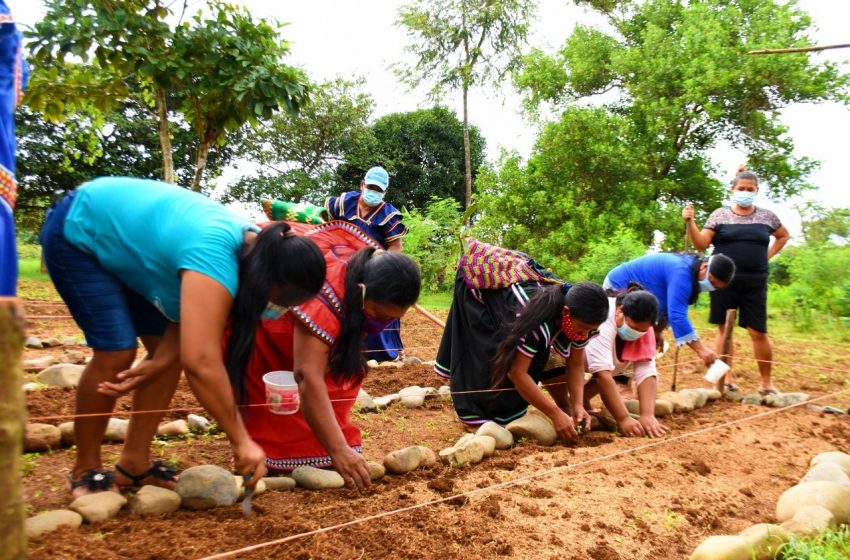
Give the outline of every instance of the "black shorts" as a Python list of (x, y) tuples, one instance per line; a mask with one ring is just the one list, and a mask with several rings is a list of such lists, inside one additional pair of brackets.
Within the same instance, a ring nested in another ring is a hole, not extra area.
[(767, 274), (754, 275), (737, 274), (729, 286), (710, 292), (710, 309), (709, 322), (713, 324), (724, 324), (726, 319), (726, 310), (731, 309), (738, 309), (738, 322), (739, 326), (752, 329), (758, 332), (767, 333), (767, 314), (766, 310), (767, 294)]

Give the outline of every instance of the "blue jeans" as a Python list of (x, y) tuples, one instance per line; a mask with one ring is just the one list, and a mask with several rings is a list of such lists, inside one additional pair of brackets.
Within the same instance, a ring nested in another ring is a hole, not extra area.
[(84, 333), (88, 345), (95, 350), (110, 351), (133, 349), (137, 348), (137, 337), (143, 335), (162, 335), (168, 323), (167, 319), (150, 303), (138, 294), (130, 290), (112, 274), (101, 266), (96, 256), (74, 247), (64, 236), (64, 224), (76, 193), (72, 192), (49, 211), (40, 235), (45, 263), (53, 283), (78, 325)]

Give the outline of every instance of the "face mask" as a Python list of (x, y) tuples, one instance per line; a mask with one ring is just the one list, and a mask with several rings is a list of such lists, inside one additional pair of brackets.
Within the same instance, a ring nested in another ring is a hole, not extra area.
[(633, 341), (638, 339), (647, 333), (640, 331), (636, 330), (630, 327), (624, 321), (624, 324), (618, 328), (618, 336), (622, 339), (626, 341)]
[(290, 307), (286, 307), (275, 304), (273, 302), (269, 302), (261, 315), (262, 320), (276, 320), (286, 314)]
[(384, 193), (382, 193), (368, 189), (364, 189), (361, 197), (364, 203), (371, 207), (376, 207), (382, 202), (384, 197)]
[(569, 311), (565, 311), (562, 316), (561, 325), (561, 331), (566, 335), (569, 340), (576, 342), (580, 342), (587, 339), (589, 335), (581, 335), (574, 330), (570, 316)]
[(365, 320), (364, 325), (364, 330), (367, 335), (376, 335), (380, 333), (392, 323), (393, 319), (385, 320), (375, 318), (371, 316), (364, 310), (363, 311)]
[(756, 193), (748, 191), (734, 191), (732, 197), (732, 201), (736, 204), (742, 207), (748, 207), (752, 205), (756, 197)]
[(703, 280), (699, 280), (699, 287), (700, 291), (705, 292), (710, 292), (716, 289), (709, 281), (708, 276)]

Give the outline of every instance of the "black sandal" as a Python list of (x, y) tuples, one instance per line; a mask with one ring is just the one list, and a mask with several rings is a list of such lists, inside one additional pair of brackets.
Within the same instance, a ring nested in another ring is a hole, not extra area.
[(142, 486), (142, 482), (147, 478), (151, 478), (168, 482), (177, 482), (177, 476), (176, 478), (177, 469), (168, 464), (161, 461), (155, 461), (148, 470), (138, 475), (132, 475), (118, 464), (115, 464), (115, 469), (126, 478), (130, 479), (132, 484), (121, 487), (123, 488), (138, 488)]
[(72, 473), (68, 473), (68, 479), (70, 484), (71, 492), (78, 488), (84, 488), (90, 492), (107, 491), (112, 487), (114, 478), (114, 473), (110, 471), (101, 471), (94, 469), (88, 469), (79, 479), (75, 480), (72, 477)]

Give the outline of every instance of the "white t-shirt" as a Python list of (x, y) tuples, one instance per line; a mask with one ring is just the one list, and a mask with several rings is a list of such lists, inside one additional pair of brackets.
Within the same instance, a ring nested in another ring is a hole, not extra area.
[[(636, 387), (649, 377), (658, 377), (654, 356), (652, 359), (632, 362), (623, 362), (618, 360), (616, 353), (617, 326), (615, 321), (616, 305), (616, 298), (609, 298), (609, 314), (607, 320), (599, 326), (599, 334), (591, 339), (585, 347), (584, 353), (585, 361), (585, 370), (591, 373), (596, 373), (602, 371), (611, 371), (615, 375), (621, 375), (634, 376)], [(629, 364), (633, 364), (633, 373), (626, 372)]]

